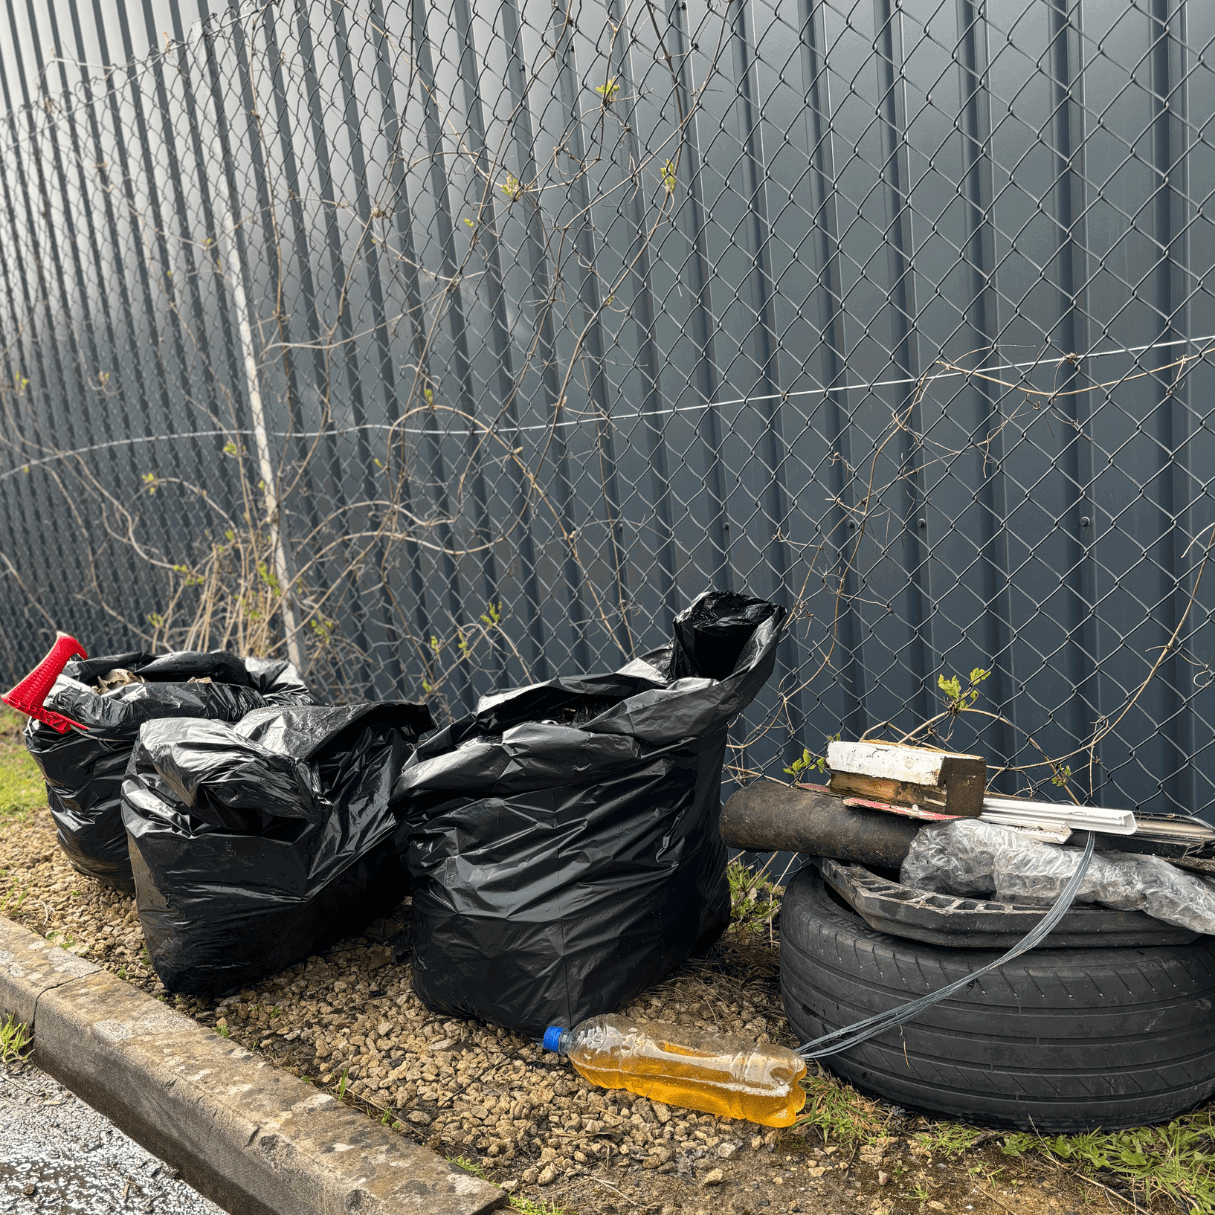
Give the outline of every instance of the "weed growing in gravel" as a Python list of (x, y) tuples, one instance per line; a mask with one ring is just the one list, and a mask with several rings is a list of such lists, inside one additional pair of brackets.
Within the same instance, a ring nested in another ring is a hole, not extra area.
[(954, 1158), (981, 1144), (1000, 1137), (1000, 1132), (985, 1131), (980, 1128), (958, 1123), (935, 1123), (930, 1131), (916, 1134), (915, 1139), (934, 1157)]
[(1015, 1157), (1035, 1150), (1060, 1165), (1071, 1165), (1085, 1173), (1105, 1174), (1129, 1185), (1149, 1206), (1154, 1195), (1164, 1194), (1193, 1215), (1215, 1215), (1215, 1153), (1211, 1146), (1215, 1135), (1215, 1114), (1209, 1111), (1181, 1116), (1164, 1126), (1139, 1128), (1110, 1133), (1099, 1132), (1051, 1138), (1022, 1133), (1006, 1135), (1004, 1153)]
[(825, 1073), (807, 1075), (802, 1082), (807, 1094), (807, 1104), (796, 1126), (817, 1128), (825, 1143), (834, 1141), (843, 1145), (871, 1143), (884, 1135), (891, 1116), (889, 1111), (864, 1097), (851, 1087), (841, 1083)]
[(512, 1195), (510, 1199), (510, 1206), (524, 1215), (565, 1215), (564, 1209), (554, 1203), (534, 1202), (525, 1198)]
[(11, 915), (20, 910), (29, 893), (29, 886), (27, 882), (23, 887), (13, 886), (0, 902), (0, 915)]
[(32, 1040), (27, 1024), (16, 1021), (14, 1016), (10, 1014), (6, 1022), (0, 1024), (0, 1061), (19, 1058), (22, 1051), (29, 1045)]
[(57, 930), (46, 933), (47, 941), (56, 946), (79, 956), (84, 956), (90, 952), (90, 945), (86, 942), (79, 941), (72, 933)]
[[(554, 1203), (535, 1202), (512, 1194), (509, 1199), (510, 1206), (524, 1215), (566, 1215), (565, 1210)], [(448, 1162), (485, 1181), (495, 1184), (483, 1167), (462, 1155), (457, 1157), (447, 1157)]]
[(727, 874), (730, 888), (731, 906), (730, 931), (746, 933), (771, 932), (780, 903), (781, 888), (772, 881), (763, 870), (755, 871), (736, 859), (729, 863)]

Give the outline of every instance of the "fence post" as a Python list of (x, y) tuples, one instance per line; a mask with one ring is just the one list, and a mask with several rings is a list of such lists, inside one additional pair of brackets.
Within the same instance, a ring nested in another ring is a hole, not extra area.
[[(287, 548), (277, 494), (274, 465), (260, 387), (260, 375), (253, 340), (252, 322), (242, 263), (236, 244), (236, 236), (240, 223), (235, 198), (229, 196), (227, 208), (233, 228), (232, 239), (224, 242), (225, 277), (230, 278), (252, 426), (257, 452), (267, 524), (270, 534), (276, 576), (281, 590), (281, 611), (288, 659), (304, 674), (304, 657), (299, 638)], [(213, 142), (213, 156), (218, 164), (224, 160), (221, 142), (217, 135)]]

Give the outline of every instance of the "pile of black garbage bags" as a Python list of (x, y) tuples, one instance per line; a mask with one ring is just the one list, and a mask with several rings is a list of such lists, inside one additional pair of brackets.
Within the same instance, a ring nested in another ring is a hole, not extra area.
[(754, 699), (773, 670), (785, 610), (762, 600), (709, 591), (676, 619), (671, 644), (610, 673), (565, 678), (484, 696), (473, 713), (437, 729), (427, 706), (401, 701), (320, 706), (291, 665), (218, 653), (122, 654), (71, 662), (45, 704), (88, 729), (61, 734), (37, 721), (26, 726), (27, 746), (44, 773), (61, 844), (80, 872), (134, 892), (151, 963), (170, 991), (220, 995), (322, 951), (412, 897), (412, 981), (427, 1006), (533, 1033), (615, 1009), (717, 939), (728, 923), (727, 853), (719, 831), (721, 776), (729, 723)]
[(121, 813), (120, 790), (141, 726), (154, 720), (179, 719), (237, 722), (253, 710), (269, 705), (311, 704), (313, 699), (294, 667), (288, 662), (236, 657), (222, 652), (183, 652), (156, 656), (139, 651), (69, 661), (47, 699), (47, 706), (87, 728), (64, 733), (33, 719), (25, 729), (26, 746), (43, 774), (60, 844), (77, 871), (128, 891), (133, 891), (132, 871)]

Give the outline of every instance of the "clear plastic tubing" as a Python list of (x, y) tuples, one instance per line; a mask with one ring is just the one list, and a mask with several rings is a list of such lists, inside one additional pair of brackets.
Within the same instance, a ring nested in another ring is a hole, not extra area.
[(806, 1063), (788, 1048), (693, 1028), (658, 1022), (639, 1023), (618, 1015), (604, 1015), (586, 1019), (574, 1028), (548, 1027), (543, 1038), (544, 1047), (568, 1057), (576, 1070), (590, 1082), (608, 1089), (622, 1089), (662, 1103), (774, 1127), (792, 1126), (806, 1099), (799, 1081), (806, 1073)]

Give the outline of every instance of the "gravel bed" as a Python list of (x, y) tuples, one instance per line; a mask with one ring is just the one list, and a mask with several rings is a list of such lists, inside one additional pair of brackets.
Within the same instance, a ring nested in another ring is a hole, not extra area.
[[(641, 1210), (649, 1215), (787, 1215), (823, 1211), (871, 1215), (932, 1214), (947, 1209), (961, 1212), (1014, 1210), (959, 1168), (940, 1172), (916, 1155), (915, 1125), (928, 1125), (851, 1094), (888, 1128), (884, 1139), (861, 1148), (829, 1141), (808, 1124), (781, 1133), (749, 1123), (687, 1112), (588, 1085), (562, 1060), (514, 1032), (430, 1013), (412, 991), (406, 949), (409, 907), (327, 952), (217, 1002), (169, 994), (148, 966), (133, 900), (76, 873), (58, 848), (49, 812), (43, 809), (0, 820), (0, 912), (98, 964), (293, 1072), (362, 1107), (372, 1116), (506, 1187), (515, 1206), (615, 1215)], [(792, 1043), (779, 999), (776, 937), (727, 935), (721, 944), (624, 1010), (633, 1015)], [(1015, 1215), (1067, 1215), (1058, 1195), (1018, 1188)], [(851, 1092), (824, 1077), (811, 1077), (811, 1104)]]

